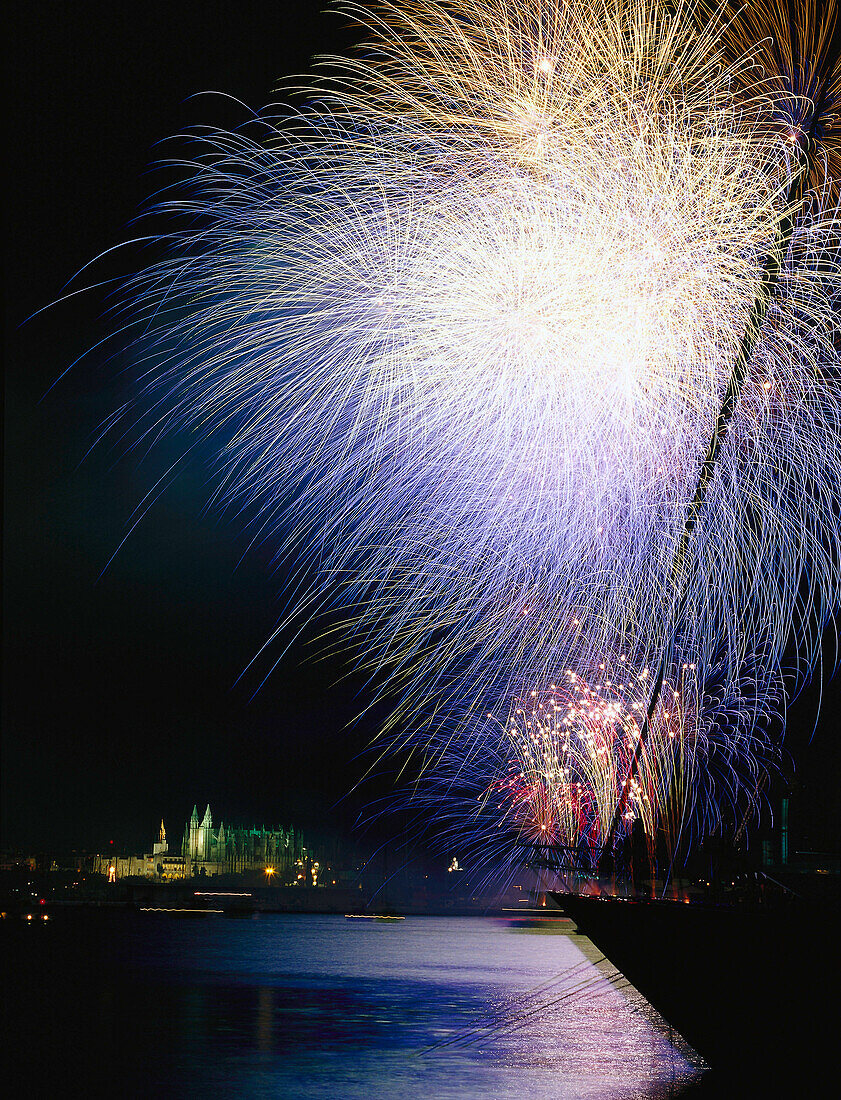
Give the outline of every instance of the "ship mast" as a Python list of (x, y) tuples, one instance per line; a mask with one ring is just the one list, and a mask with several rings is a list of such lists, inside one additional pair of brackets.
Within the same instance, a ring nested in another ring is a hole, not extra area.
[(677, 543), (669, 571), (671, 597), (663, 648), (640, 733), (602, 848), (600, 869), (607, 872), (613, 868), (616, 836), (632, 785), (642, 760), (661, 693), (677, 627), (686, 612), (686, 564), (691, 541), (715, 473), (724, 437), (731, 423), (747, 377), (750, 360), (757, 343), (789, 251), (797, 219), (802, 209), (808, 181), (815, 166), (816, 130), (824, 105), (821, 101), (828, 91), (841, 50), (838, 33), (825, 55), (819, 93), (812, 102), (812, 111), (805, 127), (793, 127), (791, 135), (795, 163), (782, 212), (775, 226), (773, 241), (765, 258), (760, 285), (751, 309), (705, 457), (701, 465), (694, 495), (688, 506), (683, 528)]

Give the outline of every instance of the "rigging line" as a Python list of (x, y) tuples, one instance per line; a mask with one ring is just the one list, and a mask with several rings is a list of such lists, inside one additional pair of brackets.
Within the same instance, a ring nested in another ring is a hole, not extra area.
[(695, 493), (688, 507), (685, 522), (671, 563), (670, 578), (672, 588), (671, 607), (667, 619), (668, 631), (642, 727), (602, 850), (601, 864), (606, 871), (612, 866), (616, 833), (644, 752), (660, 695), (678, 624), (683, 617), (688, 592), (684, 583), (687, 557), (693, 535), (714, 476), (723, 440), (737, 407), (747, 375), (749, 363), (773, 298), (791, 242), (795, 225), (795, 213), (802, 206), (803, 186), (811, 165), (809, 154), (812, 138), (804, 134), (805, 147), (799, 146), (800, 154), (798, 167), (791, 180), (783, 212), (776, 223), (773, 242), (765, 258), (760, 287), (754, 300), (704, 461), (701, 466)]
[[(628, 988), (635, 988), (629, 980), (617, 970), (613, 975), (600, 975), (610, 984), (610, 989), (603, 989), (592, 997), (593, 1002), (615, 991), (622, 992)], [(542, 1010), (550, 1009), (565, 1001), (570, 1002), (576, 997), (580, 997), (593, 987), (600, 984), (595, 978), (588, 984), (582, 986), (570, 994), (568, 998), (560, 998), (538, 1007)], [(526, 1025), (528, 1021), (524, 1016), (512, 1023), (509, 1030), (514, 1031)], [(640, 1011), (639, 1006), (629, 1005), (630, 1014), (635, 1014)], [(501, 1027), (491, 1034), (496, 1034), (506, 1029)]]
[[(443, 1047), (454, 1047), (461, 1043), (465, 1047), (477, 1042), (484, 1038), (492, 1038), (504, 1032), (512, 1032), (527, 1025), (533, 1016), (540, 1012), (545, 1012), (562, 1004), (572, 1002), (575, 998), (580, 998), (594, 988), (600, 985), (602, 980), (607, 980), (611, 991), (620, 991), (632, 987), (632, 983), (617, 969), (612, 974), (606, 975), (599, 971), (589, 977), (575, 988), (547, 1002), (535, 1006), (528, 1011), (509, 1021), (502, 1020), (495, 1026), (479, 1025), (460, 1035), (434, 1045), (418, 1053), (424, 1054)], [(610, 991), (604, 989), (595, 995), (594, 1000), (606, 995)], [(630, 1005), (632, 1014), (639, 1010), (635, 1007)]]
[[(418, 1052), (417, 1057), (445, 1047), (453, 1047), (459, 1044), (467, 1046), (483, 1037), (491, 1037), (507, 1030), (514, 1030), (526, 1024), (536, 1013), (545, 1011), (562, 1003), (570, 1001), (605, 980), (616, 990), (626, 988), (619, 983), (624, 981), (628, 987), (631, 983), (616, 969), (609, 975), (597, 969), (597, 963), (608, 961), (603, 956), (595, 962), (585, 961), (591, 966), (596, 967), (596, 974), (590, 974), (574, 988), (565, 990), (559, 995), (546, 1002), (532, 1006), (512, 1019), (506, 1019), (499, 1015), (488, 1022), (484, 1022), (467, 1029), (452, 1037), (430, 1045)], [(570, 972), (565, 972), (564, 977), (569, 976)]]
[[(584, 959), (573, 967), (547, 979), (537, 986), (525, 991), (514, 998), (512, 1003), (524, 1002), (545, 991), (560, 980), (569, 978), (578, 971), (586, 972), (591, 965), (590, 960)], [(425, 1053), (443, 1046), (451, 1045), (463, 1037), (486, 1026), (484, 1022), (483, 1023), (464, 1029), (457, 1035), (445, 1040), (440, 1041), (422, 1049), (419, 1054)], [(490, 1017), (492, 1022), (504, 1018), (501, 1011)], [(603, 954), (595, 963), (607, 961)]]
[(491, 1036), (530, 1017), (536, 1012), (574, 995), (581, 989), (585, 988), (596, 979), (589, 975), (575, 986), (545, 1004), (532, 1006), (513, 1017), (513, 1023), (500, 1012), (486, 1020), (462, 1029), (455, 1035), (431, 1044), (416, 1053), (420, 1056), (447, 1047), (454, 1047), (460, 1044), (467, 1046), (476, 1041), (484, 1035)]

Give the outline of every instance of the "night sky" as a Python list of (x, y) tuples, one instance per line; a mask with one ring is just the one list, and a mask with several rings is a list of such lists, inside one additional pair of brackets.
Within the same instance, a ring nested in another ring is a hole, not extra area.
[[(237, 824), (290, 823), (329, 835), (348, 831), (362, 803), (358, 797), (341, 798), (366, 767), (359, 755), (375, 723), (348, 724), (368, 699), (358, 679), (336, 684), (339, 667), (308, 662), (306, 645), (292, 651), (252, 701), (266, 663), (237, 683), (238, 677), (276, 624), (282, 579), (271, 572), (271, 547), (250, 549), (238, 525), (204, 509), (213, 484), (200, 455), (153, 506), (103, 574), (124, 536), (135, 508), (177, 452), (177, 442), (145, 458), (117, 439), (88, 451), (103, 420), (132, 395), (130, 360), (94, 352), (51, 388), (72, 362), (109, 333), (106, 294), (94, 290), (21, 322), (60, 296), (67, 281), (94, 256), (131, 236), (128, 223), (154, 185), (147, 168), (162, 154), (155, 144), (194, 123), (237, 124), (246, 113), (217, 97), (188, 98), (208, 90), (226, 93), (257, 110), (269, 102), (281, 76), (306, 70), (313, 54), (346, 49), (353, 38), (343, 17), (319, 12), (324, 1), (153, 3), (20, 4), (8, 32), (12, 97), (7, 203), (2, 844), (34, 849), (119, 847), (138, 851), (148, 846), (162, 815), (172, 835), (179, 835), (195, 801)], [(804, 846), (838, 847), (838, 686), (830, 686), (814, 741), (814, 690), (790, 715), (789, 747), (796, 759), (801, 789), (792, 825)], [(125, 261), (107, 261), (75, 286), (126, 271)]]

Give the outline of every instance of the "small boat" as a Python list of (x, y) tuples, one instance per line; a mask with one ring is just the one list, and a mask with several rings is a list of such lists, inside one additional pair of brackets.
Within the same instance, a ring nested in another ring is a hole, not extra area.
[(405, 916), (394, 914), (345, 914), (345, 919), (351, 921), (364, 921), (380, 923), (393, 923), (405, 920)]
[(222, 909), (214, 909), (195, 907), (148, 907), (140, 906), (138, 911), (167, 915), (173, 918), (184, 919), (205, 918), (209, 916), (223, 913)]
[(577, 934), (577, 927), (572, 919), (560, 912), (533, 911), (511, 910), (503, 910), (500, 920), (507, 927), (517, 929), (527, 929), (548, 932), (556, 932), (568, 934)]

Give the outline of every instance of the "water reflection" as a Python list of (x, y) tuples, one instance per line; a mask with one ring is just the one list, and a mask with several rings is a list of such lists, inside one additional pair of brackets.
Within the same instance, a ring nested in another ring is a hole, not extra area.
[(257, 990), (258, 1002), (256, 1020), (256, 1045), (259, 1050), (265, 1052), (271, 1051), (272, 1045), (273, 997), (273, 991), (264, 987)]
[[(212, 920), (188, 924), (125, 914), (109, 920), (67, 921), (43, 952), (30, 943), (26, 977), (16, 995), (28, 1035), (47, 1027), (69, 1074), (90, 1084), (97, 1051), (116, 1050), (121, 1095), (274, 1097), (340, 1100), (412, 1097), (451, 1098), (519, 1097), (588, 1100), (661, 1100), (699, 1079), (699, 1063), (674, 1035), (672, 1041), (647, 1004), (583, 936), (519, 933), (479, 919), (410, 918), (398, 925), (346, 922), (340, 917), (263, 916), (251, 922)], [(50, 969), (50, 998), (30, 995), (46, 967)]]

